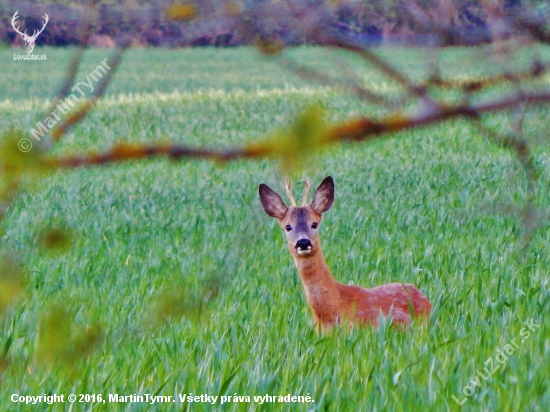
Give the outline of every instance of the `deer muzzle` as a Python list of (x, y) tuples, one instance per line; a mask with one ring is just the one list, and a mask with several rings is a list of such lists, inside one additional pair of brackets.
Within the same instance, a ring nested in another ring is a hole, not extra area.
[(295, 246), (296, 252), (300, 255), (307, 255), (311, 253), (312, 248), (312, 244), (310, 240), (306, 238), (301, 238), (303, 239), (298, 240)]

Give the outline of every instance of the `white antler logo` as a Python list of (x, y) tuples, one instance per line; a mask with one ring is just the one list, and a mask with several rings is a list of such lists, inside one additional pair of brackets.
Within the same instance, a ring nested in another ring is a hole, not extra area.
[(47, 24), (49, 20), (49, 16), (45, 13), (44, 17), (44, 21), (42, 29), (38, 30), (34, 30), (31, 36), (27, 35), (26, 30), (22, 33), (19, 29), (20, 26), (15, 26), (18, 15), (18, 11), (16, 11), (12, 18), (11, 22), (12, 26), (17, 33), (20, 34), (24, 41), (26, 49), (28, 54), (32, 53), (35, 46), (35, 42), (39, 34), (43, 31)]

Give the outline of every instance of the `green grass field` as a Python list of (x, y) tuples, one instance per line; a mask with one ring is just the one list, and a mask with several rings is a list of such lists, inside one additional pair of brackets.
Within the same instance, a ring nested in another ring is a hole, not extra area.
[[(171, 161), (160, 159), (96, 168), (84, 168), (33, 177), (11, 206), (2, 226), (2, 249), (17, 257), (28, 284), (18, 301), (1, 318), (0, 347), (3, 352), (0, 407), (4, 411), (69, 410), (150, 411), (177, 410), (478, 411), (547, 411), (550, 404), (550, 329), (547, 319), (550, 257), (548, 224), (542, 221), (527, 251), (521, 251), (521, 212), (527, 185), (518, 160), (510, 153), (487, 142), (467, 121), (456, 120), (437, 126), (409, 131), (369, 144), (345, 144), (328, 149), (315, 159), (308, 172), (315, 186), (329, 173), (336, 181), (336, 200), (320, 227), (326, 261), (339, 281), (369, 287), (393, 281), (414, 283), (435, 305), (429, 326), (417, 325), (405, 331), (388, 328), (343, 330), (317, 337), (298, 277), (276, 222), (263, 213), (256, 190), (261, 181), (282, 192), (282, 178), (275, 160), (239, 161), (222, 165), (200, 160)], [(300, 80), (250, 49), (222, 50), (200, 49), (192, 50), (129, 50), (107, 93), (95, 110), (53, 149), (58, 153), (107, 148), (117, 141), (170, 141), (213, 147), (226, 147), (259, 139), (292, 121), (302, 108), (317, 102), (325, 106), (331, 121), (374, 110), (370, 106), (326, 87)], [(11, 50), (0, 50), (0, 116), (2, 128), (19, 127), (26, 131), (35, 125), (47, 100), (55, 94), (72, 53), (68, 50), (47, 49), (47, 62), (14, 62)], [(534, 108), (527, 113), (527, 136), (538, 141), (534, 158), (541, 172), (537, 204), (544, 213), (549, 206), (550, 162), (544, 140), (549, 127), (547, 108)], [(475, 75), (479, 69), (475, 51), (448, 49), (441, 64), (448, 75)], [(306, 47), (292, 52), (297, 58), (325, 71), (338, 70), (337, 62), (343, 55)], [(422, 52), (393, 50), (386, 55), (416, 79), (424, 75)], [(70, 246), (57, 252), (41, 247), (40, 235), (53, 227), (70, 233)], [(108, 394), (172, 396), (175, 401), (163, 404), (109, 403)], [(357, 61), (349, 60), (364, 81), (390, 93), (396, 86)], [(11, 402), (11, 396), (65, 395), (65, 403), (30, 405)], [(313, 403), (259, 403), (253, 396), (310, 395)], [(106, 55), (106, 51), (90, 50), (78, 78), (84, 78)], [(217, 404), (180, 402), (179, 395), (218, 395)], [(84, 397), (70, 406), (68, 394), (101, 394), (107, 403)], [(493, 115), (488, 122), (505, 124), (504, 116)], [(98, 332), (82, 337), (90, 325)], [(219, 293), (211, 301), (203, 296)]]

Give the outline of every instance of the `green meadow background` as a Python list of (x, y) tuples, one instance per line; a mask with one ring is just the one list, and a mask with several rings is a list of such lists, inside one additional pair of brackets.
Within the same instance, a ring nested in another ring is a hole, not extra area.
[[(157, 159), (99, 167), (40, 173), (29, 178), (1, 224), (2, 250), (15, 258), (28, 285), (17, 301), (0, 319), (1, 409), (8, 411), (53, 410), (159, 411), (163, 410), (444, 411), (547, 411), (550, 404), (549, 249), (548, 215), (550, 174), (547, 140), (549, 130), (548, 107), (531, 106), (524, 123), (540, 174), (536, 202), (541, 218), (530, 245), (522, 250), (522, 214), (527, 188), (524, 172), (514, 155), (487, 141), (472, 124), (459, 118), (440, 125), (405, 131), (368, 144), (344, 144), (332, 147), (313, 158), (307, 172), (315, 186), (328, 174), (336, 180), (336, 202), (321, 224), (321, 239), (328, 264), (338, 281), (370, 287), (394, 281), (414, 283), (435, 305), (429, 325), (417, 324), (405, 331), (385, 327), (344, 330), (317, 337), (297, 273), (276, 222), (263, 213), (256, 190), (263, 181), (282, 193), (282, 175), (275, 159), (217, 164), (209, 161)], [(206, 49), (128, 51), (104, 98), (84, 121), (72, 129), (52, 151), (58, 154), (107, 149), (114, 143), (172, 141), (194, 146), (229, 147), (259, 140), (289, 125), (304, 108), (316, 103), (323, 106), (329, 123), (359, 114), (384, 115), (383, 111), (331, 88), (300, 79), (250, 48)], [(13, 50), (0, 50), (0, 123), (3, 130), (33, 128), (62, 81), (72, 50), (38, 48), (35, 53), (47, 53), (47, 62), (13, 61)], [(341, 75), (343, 63), (350, 66), (359, 80), (382, 94), (397, 95), (398, 86), (358, 59), (326, 49), (305, 47), (289, 51), (290, 57), (323, 72)], [(447, 49), (440, 54), (443, 74), (466, 79), (504, 69), (483, 59), (484, 49)], [(426, 76), (426, 51), (392, 49), (379, 52), (418, 81)], [(11, 395), (72, 394), (101, 394), (106, 401), (27, 405), (10, 402)], [(174, 402), (157, 405), (108, 402), (108, 394), (173, 396)], [(309, 395), (315, 402), (257, 404), (253, 395)], [(109, 53), (90, 49), (76, 78), (83, 80)], [(178, 395), (230, 396), (224, 405), (180, 402)], [(42, 234), (55, 230), (69, 244), (53, 250), (44, 245)], [(504, 128), (510, 123), (508, 114), (487, 116), (486, 124)], [(521, 65), (530, 50), (503, 65)], [(235, 396), (250, 396), (251, 402), (238, 402)], [(450, 102), (458, 96), (437, 92)], [(295, 176), (295, 192), (300, 192), (299, 176)], [(503, 90), (488, 90), (489, 99)]]

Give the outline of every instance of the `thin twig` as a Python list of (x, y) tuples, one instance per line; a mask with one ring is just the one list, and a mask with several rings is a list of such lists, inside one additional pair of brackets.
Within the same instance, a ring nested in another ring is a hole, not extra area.
[[(342, 141), (368, 141), (383, 138), (401, 130), (443, 122), (452, 118), (465, 117), (471, 119), (476, 119), (483, 114), (501, 111), (524, 103), (550, 100), (550, 91), (538, 93), (526, 94), (513, 94), (501, 99), (482, 103), (472, 104), (465, 103), (454, 106), (446, 107), (440, 110), (426, 110), (410, 116), (390, 116), (381, 120), (375, 120), (365, 117), (359, 117), (342, 122), (328, 128), (323, 139), (323, 144), (331, 144)], [(195, 148), (173, 143), (168, 143), (148, 145), (138, 144), (120, 144), (107, 151), (84, 154), (55, 157), (51, 157), (46, 161), (46, 165), (53, 168), (69, 168), (87, 165), (100, 165), (129, 160), (161, 156), (165, 156), (177, 160), (187, 158), (202, 158), (225, 162), (244, 158), (251, 159), (277, 155), (273, 151), (273, 144), (259, 142), (239, 148), (220, 149)], [(525, 164), (532, 162), (529, 150), (525, 142), (520, 140), (510, 138), (501, 140), (499, 144), (505, 147), (513, 148)]]
[(75, 111), (69, 114), (57, 125), (51, 130), (51, 136), (54, 141), (58, 141), (64, 135), (74, 126), (84, 119), (102, 96), (116, 71), (126, 48), (128, 47), (128, 43), (124, 43), (123, 45), (115, 50), (109, 59), (108, 66), (110, 69), (104, 75), (98, 83), (93, 95), (86, 101)]
[(281, 65), (290, 71), (304, 78), (337, 88), (346, 92), (350, 92), (362, 100), (368, 101), (388, 107), (392, 105), (387, 101), (385, 97), (369, 90), (356, 83), (343, 81), (304, 66), (297, 63), (283, 56), (279, 56), (277, 59)]

